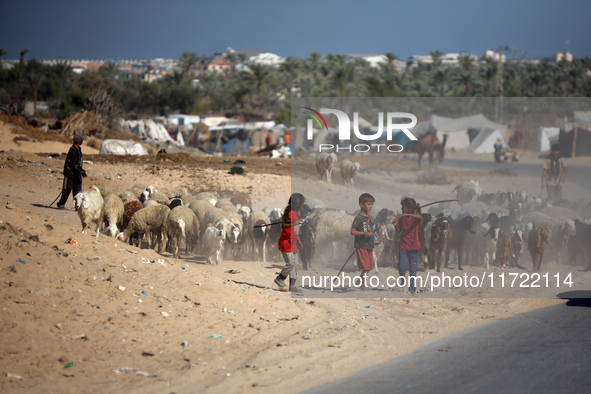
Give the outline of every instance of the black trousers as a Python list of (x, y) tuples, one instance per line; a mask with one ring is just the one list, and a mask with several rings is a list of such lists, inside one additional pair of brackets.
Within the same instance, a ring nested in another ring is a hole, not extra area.
[(71, 191), (73, 199), (82, 189), (82, 179), (75, 179), (64, 177), (63, 187), (62, 189), (62, 193), (59, 203), (58, 201), (58, 206), (65, 205), (68, 199)]

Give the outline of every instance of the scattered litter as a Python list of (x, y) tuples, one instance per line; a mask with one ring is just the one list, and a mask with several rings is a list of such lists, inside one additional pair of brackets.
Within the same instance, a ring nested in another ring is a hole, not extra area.
[(225, 159), (224, 162), (226, 163), (230, 163), (231, 161), (231, 159)]
[(237, 159), (233, 164), (246, 164), (246, 162), (245, 161), (241, 159)]
[(116, 286), (117, 289), (121, 291), (125, 291), (126, 288), (123, 286)]
[(138, 257), (137, 262), (140, 263), (150, 264), (151, 262), (150, 260), (144, 257), (140, 257), (142, 256)]
[(364, 308), (369, 308), (372, 306), (370, 305), (365, 305)]
[(137, 251), (133, 251), (126, 248), (124, 249), (129, 252), (134, 254), (138, 254), (138, 252)]
[(63, 369), (68, 369), (72, 368), (73, 364), (72, 362), (68, 362), (70, 363), (66, 363), (63, 367)]
[(181, 269), (185, 270), (185, 267), (181, 267)]
[(24, 265), (28, 264), (24, 261), (20, 259), (17, 259), (17, 262), (22, 264), (26, 264)]
[(233, 166), (228, 173), (232, 175), (244, 175), (245, 173), (244, 169), (242, 167), (238, 166)]
[(231, 270), (225, 271), (225, 273), (236, 274), (240, 273), (240, 271), (232, 269)]
[(160, 312), (159, 312), (161, 316), (165, 317), (169, 317), (169, 314), (166, 312), (162, 311)]
[(190, 343), (189, 342), (185, 340), (185, 342), (184, 340), (181, 344), (181, 346), (186, 348), (191, 347)]
[(32, 254), (29, 252), (27, 252), (27, 255), (31, 257), (32, 257)]
[(135, 372), (140, 375), (149, 377), (151, 375), (147, 372), (143, 371), (138, 368), (134, 368), (124, 367), (126, 368), (121, 368), (114, 370), (113, 370), (115, 374), (120, 375), (130, 371)]
[(147, 357), (153, 357), (154, 355), (154, 353), (148, 352), (144, 352), (146, 351), (142, 352), (142, 356)]
[(16, 208), (16, 206), (11, 202), (7, 202), (6, 204), (6, 208), (8, 209), (12, 209), (11, 210)]
[(6, 373), (6, 377), (9, 378), (13, 378), (18, 380), (22, 379), (22, 376), (10, 373)]
[(244, 292), (246, 291), (244, 288), (240, 289)]
[(143, 289), (141, 293), (146, 296), (148, 295), (148, 292), (144, 290)]
[(213, 334), (209, 337), (212, 338), (223, 338), (223, 336), (219, 334)]
[(160, 259), (156, 260), (156, 262), (166, 267), (165, 261), (163, 259)]
[(89, 339), (87, 338), (86, 334), (81, 334), (79, 335), (75, 335), (71, 337), (74, 340), (80, 339), (86, 341)]

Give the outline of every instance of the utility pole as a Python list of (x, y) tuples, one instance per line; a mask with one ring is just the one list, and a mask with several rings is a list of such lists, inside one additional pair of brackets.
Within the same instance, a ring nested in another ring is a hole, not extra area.
[(502, 47), (502, 46), (497, 49), (499, 60), (497, 71), (497, 98), (495, 102), (495, 117), (496, 122), (500, 123), (504, 123), (504, 91), (503, 87), (504, 79), (503, 75), (504, 65), (504, 59), (503, 61), (504, 52), (506, 53), (513, 52), (515, 57), (517, 53), (521, 53), (523, 55), (524, 51), (519, 49), (515, 49), (508, 46)]

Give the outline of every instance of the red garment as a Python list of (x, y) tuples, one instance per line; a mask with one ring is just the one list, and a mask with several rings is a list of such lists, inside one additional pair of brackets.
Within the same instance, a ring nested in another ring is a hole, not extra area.
[(418, 231), (421, 220), (409, 217), (403, 217), (399, 222), (401, 232), (400, 239), (400, 251), (411, 251), (420, 250), (421, 246), (419, 240)]
[(373, 269), (373, 250), (363, 249), (365, 248), (357, 248), (356, 251), (357, 262), (359, 270), (363, 270), (367, 271)]
[[(283, 228), (278, 243), (278, 249), (282, 252), (289, 253), (287, 252), (297, 253), (297, 235), (299, 232), (299, 225), (293, 227)], [(294, 211), (290, 211), (290, 221), (294, 222), (300, 219)]]

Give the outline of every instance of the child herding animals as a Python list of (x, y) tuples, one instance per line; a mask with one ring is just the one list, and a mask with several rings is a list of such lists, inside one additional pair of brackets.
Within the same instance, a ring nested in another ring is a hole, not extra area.
[(372, 210), (375, 199), (372, 195), (365, 193), (359, 197), (359, 204), (361, 211), (354, 219), (350, 234), (355, 236), (354, 248), (356, 249), (356, 255), (358, 267), (361, 272), (362, 284), (360, 288), (365, 291), (368, 272), (373, 269), (373, 255), (374, 243), (379, 243), (380, 239), (374, 240), (374, 222), (370, 212)]
[(418, 232), (419, 226), (423, 219), (421, 215), (420, 207), (413, 198), (406, 197), (401, 200), (402, 213), (399, 219), (394, 219), (392, 223), (400, 234), (399, 273), (400, 277), (405, 277), (408, 264), (410, 284), (409, 290), (412, 295), (416, 293), (415, 281), (418, 265), (418, 254), (421, 247)]
[[(295, 286), (297, 279), (297, 274), (299, 263), (297, 253), (298, 244), (302, 248), (302, 244), (299, 238), (300, 221), (297, 213), (302, 209), (305, 199), (303, 195), (299, 193), (293, 193), (290, 198), (287, 206), (285, 209), (283, 217), (282, 230), (278, 243), (278, 248), (281, 252), (286, 264), (274, 281), (279, 287), (280, 291), (288, 291), (297, 292), (298, 290)], [(284, 282), (288, 277), (290, 278), (289, 287)]]

